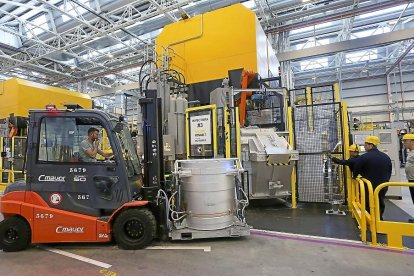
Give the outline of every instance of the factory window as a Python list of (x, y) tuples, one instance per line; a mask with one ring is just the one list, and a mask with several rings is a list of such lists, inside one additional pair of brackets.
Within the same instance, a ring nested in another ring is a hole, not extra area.
[(316, 39), (312, 37), (313, 38), (307, 39), (309, 40), (305, 43), (302, 43), (294, 45), (294, 47), (296, 50), (300, 50), (302, 49), (314, 47), (318, 46), (325, 45), (329, 44), (330, 40), (328, 39)]
[(318, 25), (306, 27), (298, 29), (293, 30), (289, 33), (292, 34), (298, 34), (313, 31), (315, 30), (324, 28), (332, 25), (332, 22), (325, 22), (327, 23), (316, 24)]
[(317, 58), (319, 59), (314, 59), (300, 62), (301, 70), (304, 71), (308, 70), (319, 69), (323, 68), (328, 67), (328, 58)]
[(345, 55), (346, 63), (356, 63), (364, 61), (368, 61), (376, 59), (378, 59), (378, 53), (377, 55), (378, 50), (376, 49), (372, 49), (370, 50), (360, 51), (356, 52), (348, 53)]
[(99, 131), (98, 137), (99, 143), (99, 152), (111, 152), (110, 144), (104, 128), (99, 124), (94, 122), (86, 124), (78, 119), (74, 118), (59, 118), (47, 117), (42, 120), (39, 140), (38, 160), (42, 162), (88, 162), (103, 161), (106, 159), (101, 155), (97, 154), (95, 159), (87, 156), (84, 149), (91, 142), (88, 142), (88, 130), (93, 127)]
[(366, 18), (379, 17), (377, 16), (389, 14), (396, 12), (400, 12), (408, 5), (404, 4), (402, 5), (401, 5), (393, 7), (387, 9), (383, 9), (378, 11), (376, 11), (369, 13), (363, 14), (356, 17), (360, 19)]
[[(79, 17), (79, 15), (81, 15), (87, 12), (87, 10), (80, 6), (76, 4), (69, 1), (65, 1), (60, 5), (58, 5), (59, 9), (60, 9), (71, 16), (65, 15), (67, 14), (62, 13), (62, 21), (65, 22), (66, 22), (72, 19), (72, 17)], [(91, 6), (89, 4), (89, 0), (80, 0), (81, 3), (87, 6)]]

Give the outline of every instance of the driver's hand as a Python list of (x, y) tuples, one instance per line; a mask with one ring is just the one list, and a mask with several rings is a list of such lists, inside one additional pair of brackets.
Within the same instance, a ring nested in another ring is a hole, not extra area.
[(109, 155), (111, 156), (106, 157), (105, 160), (107, 162), (114, 162), (115, 160), (114, 155)]

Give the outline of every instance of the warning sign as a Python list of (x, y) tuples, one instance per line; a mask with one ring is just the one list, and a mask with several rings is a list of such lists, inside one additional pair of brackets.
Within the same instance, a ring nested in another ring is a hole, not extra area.
[(192, 145), (210, 145), (211, 143), (211, 124), (210, 119), (211, 121), (210, 115), (200, 115), (198, 116), (191, 116), (190, 119), (190, 132), (191, 140), (190, 140)]

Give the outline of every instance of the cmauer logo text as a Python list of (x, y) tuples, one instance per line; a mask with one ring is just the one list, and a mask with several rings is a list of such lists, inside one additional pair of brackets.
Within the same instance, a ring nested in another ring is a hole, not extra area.
[(47, 182), (65, 182), (65, 176), (51, 176), (41, 175), (38, 177), (38, 181)]
[(58, 226), (56, 229), (56, 233), (62, 234), (63, 233), (68, 234), (72, 234), (72, 233), (76, 234), (80, 234), (84, 233), (84, 227), (70, 227)]

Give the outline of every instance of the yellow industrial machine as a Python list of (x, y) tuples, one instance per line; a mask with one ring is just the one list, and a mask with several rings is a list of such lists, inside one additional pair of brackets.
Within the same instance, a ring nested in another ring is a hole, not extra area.
[(254, 12), (240, 4), (236, 4), (228, 7), (192, 17), (166, 26), (155, 41), (159, 67), (175, 70), (182, 73), (185, 77), (186, 84), (190, 84), (189, 95), (190, 100), (197, 99), (203, 104), (208, 104), (209, 92), (221, 86), (222, 80), (229, 76), (229, 71), (239, 70), (239, 79), (243, 69), (256, 72), (263, 78), (278, 76), (278, 62), (275, 54)]
[(0, 191), (4, 190), (6, 185), (17, 180), (24, 178), (24, 155), (26, 142), (27, 128), (26, 121), (30, 109), (44, 109), (47, 104), (54, 104), (57, 108), (64, 109), (66, 104), (78, 105), (86, 109), (91, 109), (93, 104), (91, 99), (88, 95), (50, 86), (16, 78), (13, 78), (8, 80), (0, 82), (0, 149), (1, 153), (0, 162)]
[(28, 109), (44, 109), (47, 104), (53, 103), (57, 108), (64, 109), (66, 104), (77, 104), (86, 109), (92, 109), (92, 99), (86, 94), (71, 91), (60, 88), (50, 86), (16, 78), (13, 78), (0, 83), (0, 119), (9, 117), (11, 113), (15, 116), (28, 117)]

